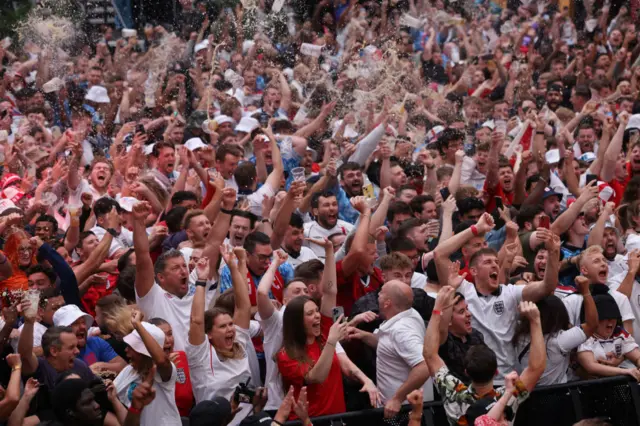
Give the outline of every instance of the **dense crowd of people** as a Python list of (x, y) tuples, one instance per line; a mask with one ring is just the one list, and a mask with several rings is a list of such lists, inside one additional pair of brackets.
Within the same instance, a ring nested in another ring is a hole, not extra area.
[[(0, 291), (1, 301), (0, 424), (7, 425), (231, 425), (276, 424), (369, 408), (384, 408), (383, 423), (421, 425), (423, 402), (441, 400), (450, 425), (508, 425), (536, 387), (590, 378), (626, 375), (640, 382), (640, 45), (637, 3), (591, 0), (565, 6), (544, 1), (381, 0), (245, 1), (236, 5), (183, 0), (172, 22), (140, 22), (139, 29), (105, 26), (64, 46), (23, 35), (0, 43)], [(580, 424), (607, 425), (605, 420), (583, 420)]]

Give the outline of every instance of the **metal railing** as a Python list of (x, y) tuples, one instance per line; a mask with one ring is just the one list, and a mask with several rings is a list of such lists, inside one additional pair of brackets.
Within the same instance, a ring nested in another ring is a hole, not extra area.
[[(519, 408), (516, 415), (515, 426), (569, 426), (583, 419), (598, 417), (607, 418), (614, 426), (640, 426), (640, 392), (638, 384), (627, 376), (611, 377), (536, 388), (527, 400)], [(378, 408), (318, 417), (312, 419), (314, 426), (357, 425), (375, 426), (389, 424), (383, 421), (383, 408)], [(439, 426), (448, 424), (442, 402), (435, 401), (424, 403), (422, 426)], [(286, 426), (295, 426), (302, 425), (299, 421), (286, 422)], [(402, 413), (410, 410), (410, 406), (403, 406)]]

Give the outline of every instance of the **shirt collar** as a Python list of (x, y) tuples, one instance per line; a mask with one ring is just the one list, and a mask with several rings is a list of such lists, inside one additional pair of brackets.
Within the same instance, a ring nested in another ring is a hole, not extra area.
[(479, 292), (476, 287), (476, 290), (478, 297), (484, 298), (488, 298), (492, 296), (500, 296), (502, 291), (502, 286), (499, 286), (496, 290), (492, 292), (488, 295), (484, 295)]

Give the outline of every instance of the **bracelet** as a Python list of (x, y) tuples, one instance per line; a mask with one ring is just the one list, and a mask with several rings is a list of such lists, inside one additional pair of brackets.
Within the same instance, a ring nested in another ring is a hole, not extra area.
[(327, 340), (326, 344), (334, 347), (334, 349), (336, 345), (328, 341)]
[(543, 135), (546, 133), (543, 131), (536, 131), (536, 135)]
[(207, 281), (201, 280), (196, 280), (195, 285), (201, 287), (206, 287), (207, 283)]
[(233, 211), (232, 209), (228, 209), (220, 208), (220, 212), (226, 214), (231, 215)]
[(107, 232), (110, 234), (117, 239), (118, 235), (117, 231), (113, 228), (109, 228), (108, 227)]
[(21, 370), (21, 365), (17, 365), (17, 366), (12, 367), (12, 372), (19, 371)]
[(439, 310), (434, 309), (432, 312), (432, 315), (442, 315), (442, 312)]
[(142, 409), (139, 409), (135, 408), (131, 405), (128, 409), (128, 411), (132, 413), (132, 414), (141, 415), (142, 411)]
[(470, 228), (473, 235), (477, 237), (479, 234), (478, 230), (476, 225), (472, 225)]

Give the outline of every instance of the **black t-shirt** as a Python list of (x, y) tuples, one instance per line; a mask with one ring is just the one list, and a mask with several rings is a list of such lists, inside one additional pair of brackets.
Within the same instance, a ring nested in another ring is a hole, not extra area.
[(449, 80), (444, 68), (441, 64), (439, 65), (434, 63), (432, 59), (427, 61), (422, 61), (422, 66), (424, 78), (428, 82), (432, 81), (441, 84), (447, 84)]

